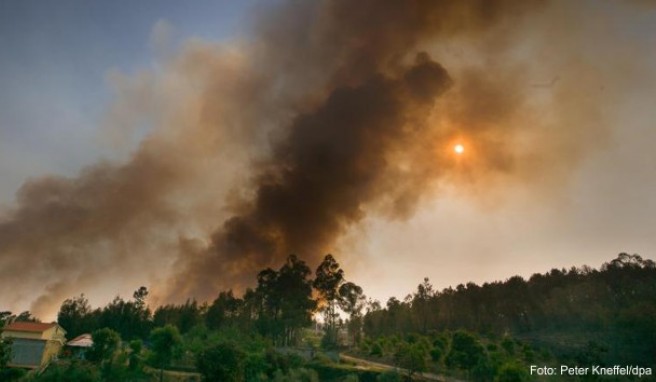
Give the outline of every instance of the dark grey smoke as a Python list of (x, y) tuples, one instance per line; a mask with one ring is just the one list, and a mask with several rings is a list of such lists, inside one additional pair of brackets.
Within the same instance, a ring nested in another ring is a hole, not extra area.
[[(481, 0), (459, 1), (420, 0), (338, 1), (291, 1), (259, 8), (252, 35), (231, 45), (218, 46), (192, 40), (159, 69), (115, 79), (118, 94), (105, 123), (115, 135), (129, 134), (132, 125), (149, 122), (154, 128), (125, 163), (105, 163), (86, 168), (76, 178), (47, 177), (28, 181), (18, 193), (16, 205), (0, 218), (0, 304), (12, 309), (30, 300), (36, 315), (52, 314), (63, 299), (91, 289), (113, 291), (130, 284), (135, 288), (151, 280), (156, 301), (213, 298), (220, 288), (244, 288), (260, 268), (277, 265), (292, 252), (314, 263), (333, 249), (342, 236), (371, 214), (398, 219), (410, 217), (422, 200), (444, 184), (457, 184), (462, 192), (485, 198), (495, 188), (512, 187), (520, 182), (538, 184), (541, 192), (554, 189), (588, 148), (602, 143), (607, 135), (602, 112), (622, 90), (614, 72), (600, 68), (618, 58), (592, 49), (583, 53), (577, 30), (588, 8), (568, 2)], [(540, 78), (560, 78), (546, 98), (534, 97), (535, 70), (549, 68)], [(450, 146), (457, 139), (467, 143), (466, 161), (455, 161)], [(521, 55), (538, 51), (544, 62)], [(597, 92), (602, 76), (607, 92)]]
[[(448, 173), (447, 165), (425, 141), (432, 140), (437, 129), (429, 124), (434, 118), (436, 102), (450, 87), (452, 80), (445, 69), (418, 48), (421, 43), (437, 39), (490, 33), (517, 17), (525, 10), (534, 8), (538, 2), (512, 3), (501, 1), (452, 2), (448, 1), (363, 1), (356, 4), (349, 1), (328, 1), (310, 4), (293, 2), (260, 19), (264, 48), (259, 57), (263, 65), (272, 65), (270, 75), (283, 77), (283, 94), (298, 92), (301, 88), (312, 97), (275, 137), (270, 158), (255, 170), (252, 199), (214, 233), (209, 249), (183, 253), (178, 264), (181, 270), (172, 281), (169, 298), (182, 299), (189, 295), (209, 298), (220, 287), (240, 288), (250, 283), (254, 270), (280, 263), (289, 253), (296, 253), (314, 263), (332, 248), (338, 238), (350, 227), (361, 220), (373, 204), (386, 198), (393, 215), (408, 215), (432, 181)], [(410, 163), (416, 168), (406, 169), (409, 162), (427, 160), (431, 163)], [(502, 105), (501, 114), (507, 113), (513, 105)], [(309, 81), (315, 88), (304, 87)], [(440, 170), (426, 170), (425, 165)]]

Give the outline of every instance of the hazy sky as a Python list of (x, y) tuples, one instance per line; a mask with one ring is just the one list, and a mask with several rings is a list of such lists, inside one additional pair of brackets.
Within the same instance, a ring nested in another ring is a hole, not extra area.
[[(447, 70), (455, 84), (451, 92), (464, 99), (469, 68), (489, 67), (490, 82), (505, 76), (522, 97), (522, 113), (499, 121), (517, 126), (501, 142), (489, 132), (462, 136), (466, 149), (458, 168), (449, 161), (449, 175), (436, 177), (408, 213), (390, 213), (383, 207), (385, 195), (367, 203), (366, 214), (344, 227), (331, 250), (346, 269), (347, 277), (363, 286), (366, 294), (384, 301), (390, 296), (404, 297), (426, 276), (438, 289), (470, 281), (483, 282), (584, 264), (597, 267), (623, 251), (654, 259), (656, 250), (656, 107), (656, 8), (641, 2), (591, 2), (570, 6), (557, 1), (507, 36), (498, 40), (444, 36), (421, 43)], [(272, 54), (266, 48), (259, 48), (251, 36), (264, 33), (252, 21), (265, 9), (255, 1), (66, 1), (48, 2), (8, 0), (0, 3), (0, 224), (0, 265), (8, 272), (30, 272), (29, 268), (20, 268), (9, 258), (28, 246), (3, 246), (3, 239), (10, 243), (18, 204), (14, 196), (26, 180), (57, 174), (74, 179), (81, 170), (101, 160), (128, 161), (139, 148), (139, 141), (158, 128), (156, 120), (194, 114), (194, 107), (207, 89), (194, 80), (214, 77), (203, 70), (188, 79), (184, 73), (197, 70), (196, 59), (221, 72), (220, 89), (230, 89), (232, 73), (239, 79), (242, 62)], [(107, 302), (115, 294), (127, 296), (141, 284), (161, 284), (177, 263), (174, 255), (162, 254), (162, 263), (153, 267), (154, 254), (135, 261), (143, 251), (158, 251), (171, 245), (170, 241), (155, 249), (143, 243), (147, 235), (138, 238), (139, 247), (120, 258), (131, 266), (105, 271), (52, 262), (30, 252), (21, 255), (54, 268), (73, 267), (62, 279), (52, 278), (40, 283), (43, 270), (22, 278), (26, 290), (17, 299), (8, 285), (0, 285), (0, 309), (34, 309), (47, 316), (66, 297), (85, 292), (96, 306)], [(241, 165), (270, 155), (261, 136), (245, 143), (238, 133), (231, 146), (217, 146), (227, 157), (216, 157), (218, 174), (186, 177), (163, 199), (175, 199), (176, 219), (189, 223), (183, 230), (172, 223), (156, 232), (190, 237), (207, 247), (207, 238), (228, 216), (220, 201), (206, 210), (217, 214), (197, 220), (188, 217), (209, 200), (229, 199)], [(254, 104), (271, 125), (288, 120), (258, 96), (244, 91), (237, 97), (220, 96), (217, 102), (235, 99)], [(467, 168), (494, 149), (482, 145), (496, 145), (513, 157), (513, 171), (485, 162), (485, 171)], [(296, 78), (282, 78), (274, 88), (289, 86), (289, 110), (312, 108), (291, 100), (311, 86), (285, 85), (285, 81), (325, 81), (309, 70)], [(139, 107), (128, 104), (138, 98), (145, 103), (150, 122), (115, 115), (127, 99), (126, 115), (139, 114)], [(111, 122), (135, 123), (127, 139), (114, 139)], [(181, 138), (167, 126), (161, 135), (153, 134), (159, 148)], [(182, 114), (166, 111), (182, 95), (191, 100)], [(451, 152), (453, 139), (436, 140), (435, 152)], [(483, 95), (481, 103), (463, 110), (484, 112), (492, 101)], [(466, 123), (470, 117), (453, 114), (445, 124)], [(252, 147), (254, 152), (242, 158), (230, 148)], [(53, 295), (43, 306), (32, 303), (47, 290)], [(230, 51), (204, 55), (205, 44)], [(457, 101), (440, 101), (443, 109), (459, 108)], [(252, 73), (266, 73), (267, 62), (253, 66)], [(66, 280), (79, 280), (79, 287), (59, 288)], [(100, 247), (80, 247), (80, 259)], [(293, 70), (286, 57), (275, 67)], [(198, 166), (182, 166), (180, 173), (191, 174)], [(284, 30), (285, 17), (269, 22)], [(227, 115), (235, 106), (214, 106)], [(491, 52), (495, 43), (503, 44), (503, 53)], [(25, 197), (47, 199), (46, 191)], [(87, 271), (97, 276), (91, 281), (82, 276)], [(299, 58), (306, 67), (312, 64), (310, 58)], [(332, 68), (317, 64), (317, 73)], [(197, 110), (204, 116), (207, 112), (205, 104)], [(306, 92), (319, 99), (321, 93)]]
[(0, 170), (2, 178), (0, 185), (0, 204), (12, 202), (15, 192), (26, 178), (49, 173), (73, 175), (84, 165), (94, 161), (99, 157), (114, 155), (100, 140), (98, 129), (101, 116), (111, 98), (111, 90), (105, 79), (109, 72), (118, 70), (129, 73), (151, 67), (158, 55), (157, 38), (169, 38), (169, 45), (190, 38), (201, 38), (217, 41), (231, 38), (242, 29), (248, 18), (248, 12), (257, 1), (195, 1), (194, 6), (187, 6), (177, 1), (145, 1), (136, 3), (131, 1), (66, 1), (49, 2), (9, 0), (0, 2), (0, 46), (3, 53), (0, 58)]

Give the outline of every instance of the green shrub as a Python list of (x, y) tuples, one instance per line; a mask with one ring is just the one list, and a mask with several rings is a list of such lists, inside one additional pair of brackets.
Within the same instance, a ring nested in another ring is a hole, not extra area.
[(30, 379), (31, 382), (69, 382), (73, 381), (78, 382), (99, 382), (103, 380), (97, 368), (85, 362), (73, 362), (66, 367), (57, 365), (52, 365), (46, 369), (46, 371), (35, 377)]
[(437, 363), (442, 359), (443, 354), (444, 354), (442, 349), (438, 347), (434, 347), (434, 348), (430, 350), (430, 355), (432, 360)]
[(209, 381), (236, 382), (242, 381), (244, 376), (244, 366), (246, 358), (245, 353), (238, 348), (237, 345), (231, 342), (223, 342), (202, 351), (197, 358), (197, 367), (199, 372)]
[(380, 342), (376, 342), (371, 345), (371, 346), (369, 354), (373, 356), (383, 357), (383, 347)]
[(496, 379), (497, 382), (522, 382), (528, 380), (528, 375), (524, 367), (513, 363), (509, 363), (502, 366), (499, 371), (498, 375)]
[(21, 379), (25, 374), (25, 371), (22, 369), (11, 368), (8, 368), (4, 369), (0, 369), (0, 381), (6, 382), (17, 381)]
[(378, 382), (402, 382), (402, 377), (398, 372), (394, 371), (389, 371), (379, 375), (377, 379)]

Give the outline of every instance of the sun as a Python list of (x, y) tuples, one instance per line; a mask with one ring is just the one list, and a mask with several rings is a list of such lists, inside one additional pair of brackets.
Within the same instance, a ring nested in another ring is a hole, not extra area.
[(465, 149), (464, 150), (464, 146), (461, 144), (456, 144), (454, 147), (454, 152), (459, 155), (463, 154)]

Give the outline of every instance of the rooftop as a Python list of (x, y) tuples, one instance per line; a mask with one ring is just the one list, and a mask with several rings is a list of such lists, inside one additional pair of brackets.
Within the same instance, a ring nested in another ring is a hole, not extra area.
[(6, 331), (34, 332), (39, 333), (43, 332), (57, 325), (56, 323), (50, 323), (28, 322), (13, 322), (5, 327), (3, 330)]
[(67, 343), (68, 346), (77, 347), (89, 347), (93, 346), (92, 334), (83, 334), (73, 339)]

